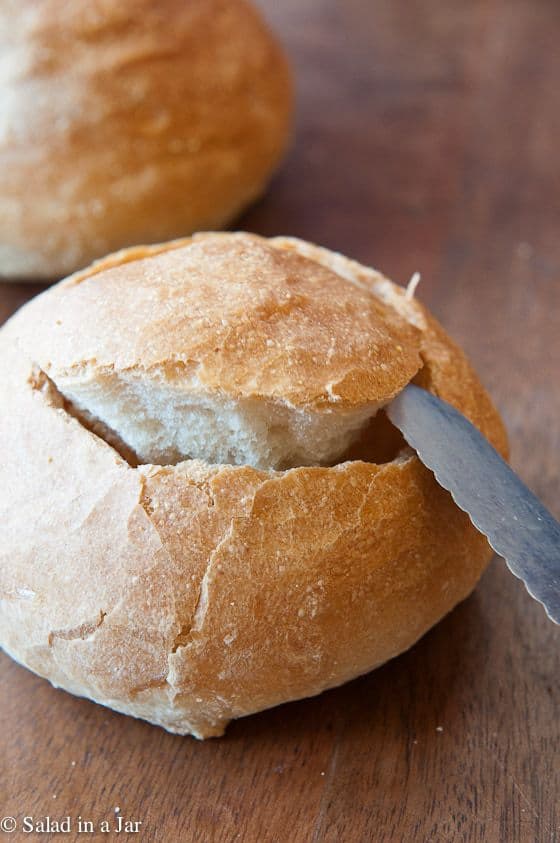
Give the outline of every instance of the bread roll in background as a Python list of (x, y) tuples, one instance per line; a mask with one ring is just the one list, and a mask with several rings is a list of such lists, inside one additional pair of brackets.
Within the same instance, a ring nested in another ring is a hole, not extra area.
[(102, 0), (90, 3), (55, 0), (0, 0), (0, 279), (57, 279), (112, 251), (139, 242), (156, 242), (202, 229), (223, 227), (262, 193), (285, 148), (289, 132), (292, 103), (291, 77), (283, 52), (254, 7), (246, 0)]
[(406, 649), (472, 590), (492, 554), (485, 540), (405, 444), (380, 409), (413, 379), (455, 405), (505, 454), (507, 446), (502, 423), (464, 355), (418, 302), (378, 273), (332, 252), (289, 238), (264, 239), (247, 234), (204, 234), (182, 241), (120, 252), (59, 284), (25, 306), (0, 330), (0, 596), (0, 642), (15, 659), (62, 688), (178, 732), (203, 737), (221, 735), (229, 720), (290, 700), (315, 694), (366, 672)]

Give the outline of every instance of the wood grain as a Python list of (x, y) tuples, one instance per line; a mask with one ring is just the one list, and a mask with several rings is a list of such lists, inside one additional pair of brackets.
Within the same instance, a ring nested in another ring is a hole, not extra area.
[[(295, 145), (269, 193), (238, 225), (264, 234), (291, 233), (337, 248), (405, 282), (416, 269), (423, 273), (420, 295), (468, 351), (503, 412), (510, 430), (514, 465), (555, 514), (560, 517), (560, 236), (559, 133), (560, 129), (560, 5), (550, 0), (475, 0), (471, 3), (406, 0), (267, 0), (262, 3), (290, 50), (298, 77), (299, 113)], [(203, 743), (176, 737), (57, 691), (4, 657), (0, 661), (2, 744), (0, 814), (84, 818), (99, 822), (120, 813), (143, 822), (139, 835), (120, 835), (120, 840), (276, 843), (440, 841), (494, 843), (560, 840), (560, 633), (497, 559), (474, 594), (408, 653), (374, 673), (316, 699), (291, 704), (233, 724), (225, 739)], [(6, 284), (0, 292), (0, 319), (6, 317), (40, 288)], [(52, 835), (14, 834), (5, 839), (52, 839)], [(59, 839), (108, 838), (74, 832)]]

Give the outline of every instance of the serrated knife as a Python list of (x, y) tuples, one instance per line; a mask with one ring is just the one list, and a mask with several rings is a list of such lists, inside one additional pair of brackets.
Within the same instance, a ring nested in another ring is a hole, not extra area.
[(475, 527), (486, 536), (492, 548), (504, 558), (510, 570), (523, 581), (530, 595), (542, 604), (551, 620), (560, 625), (560, 524), (521, 480), (487, 440), (458, 410), (426, 390), (410, 384), (385, 409), (390, 420), (401, 432), (408, 443), (417, 453), (420, 459), (434, 474), (439, 484), (450, 492), (457, 505), (469, 515)]

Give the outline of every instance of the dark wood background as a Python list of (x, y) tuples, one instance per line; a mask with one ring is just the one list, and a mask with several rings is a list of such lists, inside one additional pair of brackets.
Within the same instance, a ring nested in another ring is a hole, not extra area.
[[(299, 110), (295, 145), (266, 197), (238, 225), (264, 234), (294, 233), (373, 264), (402, 283), (419, 270), (424, 277), (419, 294), (468, 351), (508, 422), (514, 465), (555, 514), (560, 517), (560, 50), (560, 4), (555, 0), (281, 0), (262, 3), (292, 55), (298, 82)], [(560, 841), (560, 633), (497, 559), (474, 594), (406, 655), (367, 676), (315, 699), (291, 704), (233, 724), (224, 739), (203, 743), (175, 736), (60, 692), (5, 658), (1, 658), (2, 814), (82, 818), (99, 822), (120, 807), (123, 815), (142, 821), (141, 832), (130, 840), (308, 843), (315, 841), (485, 841)], [(8, 284), (0, 290), (0, 318), (5, 318), (40, 287)]]

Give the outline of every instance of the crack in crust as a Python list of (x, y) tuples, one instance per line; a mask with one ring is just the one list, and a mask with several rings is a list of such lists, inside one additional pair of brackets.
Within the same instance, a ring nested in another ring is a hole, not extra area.
[[(180, 630), (175, 636), (168, 651), (166, 673), (130, 690), (132, 699), (143, 691), (148, 689), (167, 686), (170, 704), (172, 704), (177, 694), (178, 690), (170, 680), (171, 665), (170, 658), (179, 650), (188, 645), (195, 631), (201, 627), (207, 604), (207, 581), (214, 558), (220, 547), (230, 536), (234, 521), (209, 556), (207, 564), (198, 584), (198, 595), (193, 609), (188, 619), (181, 622)], [(161, 534), (154, 517), (155, 509), (152, 498), (147, 489), (145, 477), (142, 477), (142, 486), (139, 499), (139, 504), (144, 510), (154, 529), (158, 535), (163, 549), (169, 552), (165, 539)], [(209, 509), (214, 508), (216, 503), (214, 494), (210, 482), (184, 475), (184, 478), (188, 484), (204, 493), (207, 499)], [(153, 477), (159, 475), (172, 475), (178, 470), (176, 466), (149, 469), (147, 475)]]
[(196, 635), (202, 628), (208, 607), (208, 589), (209, 581), (216, 557), (222, 548), (232, 537), (234, 533), (237, 518), (233, 518), (228, 528), (210, 554), (203, 574), (200, 580), (199, 587), (198, 596), (190, 623), (183, 626), (175, 639), (172, 651), (172, 655), (180, 649), (187, 647)]
[(75, 640), (85, 640), (92, 636), (102, 625), (108, 612), (100, 610), (98, 618), (93, 621), (88, 621), (74, 627), (66, 629), (53, 630), (49, 633), (48, 640), (48, 646), (52, 648), (55, 639), (60, 639), (68, 641)]

